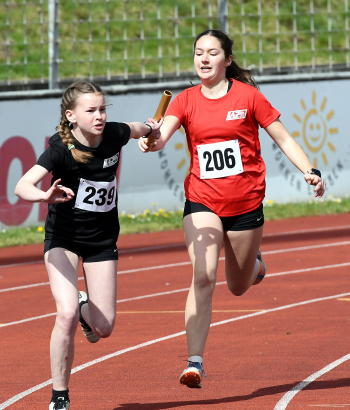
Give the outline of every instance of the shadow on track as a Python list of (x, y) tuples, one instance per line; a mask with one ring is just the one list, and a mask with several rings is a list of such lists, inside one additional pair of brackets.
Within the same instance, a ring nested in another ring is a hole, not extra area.
[[(184, 406), (195, 406), (193, 405), (201, 406), (225, 403), (233, 403), (245, 401), (260, 397), (276, 395), (288, 392), (290, 390), (295, 386), (301, 382), (297, 381), (293, 383), (268, 387), (260, 389), (248, 395), (226, 397), (214, 399), (172, 402), (160, 403), (138, 403), (120, 404), (120, 407), (116, 407), (112, 410), (124, 409), (129, 410), (163, 410), (176, 408)], [(349, 387), (350, 383), (350, 378), (342, 378), (342, 379), (323, 381), (316, 381), (310, 384), (303, 389), (304, 391), (309, 390), (318, 390), (333, 389), (343, 387)], [(281, 397), (276, 397), (276, 403), (280, 398)]]

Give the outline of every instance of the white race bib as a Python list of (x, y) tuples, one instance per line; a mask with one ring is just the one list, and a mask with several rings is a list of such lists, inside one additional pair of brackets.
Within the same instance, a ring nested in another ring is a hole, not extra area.
[(81, 178), (78, 190), (76, 199), (75, 208), (82, 209), (87, 211), (98, 212), (108, 212), (116, 206), (116, 178), (111, 182), (106, 182), (92, 181), (86, 180)]
[(239, 144), (238, 140), (231, 140), (222, 142), (202, 145), (198, 145), (197, 147), (200, 169), (200, 179), (212, 179), (226, 177), (239, 174), (243, 172), (243, 168)]

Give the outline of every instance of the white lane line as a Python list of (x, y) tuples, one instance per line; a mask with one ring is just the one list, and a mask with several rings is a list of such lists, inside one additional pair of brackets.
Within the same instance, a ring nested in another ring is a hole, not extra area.
[(12, 322), (8, 323), (5, 323), (1, 324), (0, 322), (0, 328), (9, 326), (18, 324), (25, 323), (30, 321), (37, 320), (52, 316), (56, 316), (57, 315), (56, 311), (55, 313), (51, 313), (39, 316), (29, 318)]
[[(263, 234), (263, 237), (271, 237), (287, 235), (292, 235), (309, 233), (322, 232), (342, 230), (346, 229), (350, 229), (350, 225), (345, 225), (343, 226), (327, 227), (302, 230), (271, 233)], [(136, 252), (147, 251), (165, 249), (177, 247), (184, 247), (186, 243), (177, 243), (179, 244), (158, 245), (160, 246), (146, 247), (133, 249), (129, 249), (119, 250), (119, 254), (130, 253), (134, 253)], [(5, 268), (28, 265), (33, 264), (40, 264), (44, 263), (43, 258), (42, 260), (4, 265), (0, 265), (0, 269)]]
[(345, 225), (343, 226), (330, 227), (316, 228), (308, 229), (304, 230), (290, 231), (283, 232), (269, 233), (265, 233), (264, 232), (263, 237), (270, 237), (277, 236), (290, 235), (299, 234), (312, 233), (321, 232), (334, 231), (339, 230), (350, 229), (350, 225)]
[[(12, 291), (24, 289), (36, 287), (47, 285), (51, 284), (48, 282), (41, 282), (43, 283), (38, 283), (34, 284), (26, 285), (15, 287), (10, 288), (0, 289), (0, 293), (10, 291)], [(78, 277), (78, 280), (82, 280), (85, 278), (83, 277)]]
[[(158, 269), (168, 268), (180, 266), (190, 265), (192, 263), (189, 261), (185, 261), (187, 262), (182, 262), (169, 264), (163, 265), (154, 266), (139, 268), (121, 271), (118, 272), (119, 276), (121, 274), (125, 274), (143, 271)], [(222, 257), (218, 259), (220, 260), (224, 260), (224, 257)]]
[(266, 275), (266, 278), (271, 277), (284, 275), (297, 273), (313, 271), (320, 270), (328, 269), (332, 269), (341, 267), (350, 266), (350, 262), (348, 262), (344, 263), (331, 265), (320, 266), (320, 267), (307, 268), (296, 270), (281, 272), (277, 273), (269, 274)]
[[(291, 252), (308, 250), (321, 248), (328, 247), (334, 247), (339, 246), (350, 245), (350, 241), (345, 241), (341, 242), (338, 242), (326, 244), (306, 246), (303, 247), (291, 248), (269, 251), (264, 251), (263, 253), (264, 257), (266, 255), (274, 254)], [(124, 274), (156, 269), (160, 269), (179, 266), (189, 265), (192, 263), (189, 261), (187, 262), (176, 263), (163, 265), (154, 266), (143, 268), (139, 268), (128, 270), (118, 272), (118, 274)], [(225, 257), (219, 257), (219, 261), (225, 260)]]
[[(157, 250), (174, 248), (175, 247), (185, 247), (185, 243), (180, 243), (178, 244), (172, 244), (155, 246), (139, 248), (132, 249), (118, 250), (118, 253), (121, 254), (130, 253), (141, 252)], [(0, 269), (2, 268), (6, 268), (36, 264), (42, 264), (44, 263), (44, 259), (39, 260), (30, 262), (25, 262), (12, 264), (4, 265), (0, 265)]]
[[(343, 242), (339, 242), (327, 244), (307, 246), (303, 247), (282, 249), (280, 250), (276, 250), (263, 252), (263, 255), (268, 255), (273, 254), (282, 253), (315, 249), (333, 246), (340, 246), (349, 245), (350, 241), (345, 241)], [(191, 264), (190, 260), (185, 262), (182, 262), (162, 265), (146, 267), (120, 271), (117, 274), (119, 275), (151, 270), (175, 267), (180, 266), (190, 265)], [(49, 282), (44, 282), (42, 283), (34, 284), (2, 289), (0, 289), (0, 293), (10, 291), (46, 285), (49, 285)], [(225, 257), (220, 257), (219, 261), (225, 260)], [(77, 279), (82, 281), (83, 276)]]
[[(350, 291), (349, 293), (345, 293), (326, 297), (313, 299), (282, 306), (236, 317), (211, 324), (212, 327), (230, 323), (240, 320), (250, 318), (268, 313), (270, 313), (314, 303), (338, 298), (350, 295)], [(71, 374), (75, 373), (86, 368), (102, 362), (128, 352), (132, 351), (174, 338), (185, 335), (185, 330), (180, 332), (176, 333), (139, 344), (113, 353), (99, 358), (72, 369)], [(26, 396), (52, 383), (52, 378), (27, 390), (19, 394), (0, 404), (0, 410), (2, 410), (8, 407), (12, 404), (20, 400)]]
[(315, 249), (323, 248), (328, 247), (332, 247), (348, 245), (350, 244), (350, 241), (344, 241), (342, 242), (338, 242), (326, 244), (323, 244), (308, 246), (293, 248), (276, 250), (270, 251), (266, 251), (262, 252), (263, 255), (267, 255), (280, 253), (289, 252), (299, 251)]
[(288, 392), (278, 402), (274, 408), (274, 410), (285, 410), (289, 403), (295, 396), (298, 393), (312, 382), (324, 374), (332, 370), (339, 365), (346, 361), (350, 359), (350, 354), (348, 354), (335, 361), (324, 367), (324, 368), (313, 374), (295, 386)]
[(0, 269), (5, 268), (9, 268), (13, 267), (29, 265), (36, 264), (42, 264), (44, 263), (44, 259), (41, 260), (29, 262), (24, 262), (12, 264), (4, 265), (0, 265)]
[[(269, 277), (281, 276), (284, 275), (298, 273), (321, 270), (326, 269), (333, 269), (341, 267), (350, 266), (350, 262), (345, 263), (332, 265), (319, 266), (319, 267), (301, 269), (288, 271), (273, 273), (275, 274), (268, 274), (265, 279)], [(173, 294), (187, 291), (191, 288), (181, 288), (183, 289), (178, 289), (170, 291), (156, 293), (123, 299), (117, 300), (117, 303), (121, 303), (155, 297)], [(56, 315), (56, 313), (50, 313), (50, 314), (34, 317), (29, 318), (13, 322), (8, 323), (0, 324), (0, 328), (23, 323), (48, 317)], [(221, 282), (217, 282), (216, 285), (226, 285), (226, 280)], [(84, 279), (82, 277), (78, 279)]]

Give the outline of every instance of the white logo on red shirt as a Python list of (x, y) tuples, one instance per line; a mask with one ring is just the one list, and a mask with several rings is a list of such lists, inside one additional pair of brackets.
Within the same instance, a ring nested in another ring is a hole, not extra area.
[(242, 119), (246, 118), (247, 110), (248, 109), (245, 109), (241, 110), (229, 111), (227, 115), (226, 121), (233, 120)]

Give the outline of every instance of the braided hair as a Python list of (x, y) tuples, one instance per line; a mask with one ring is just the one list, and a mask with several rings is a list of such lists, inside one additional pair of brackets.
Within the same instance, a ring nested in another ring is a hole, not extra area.
[(197, 35), (194, 44), (194, 51), (196, 46), (197, 41), (203, 36), (207, 35), (215, 37), (220, 41), (221, 46), (224, 51), (227, 60), (232, 55), (232, 60), (231, 65), (226, 68), (226, 78), (232, 78), (236, 80), (253, 86), (258, 89), (260, 88), (255, 81), (250, 71), (250, 70), (239, 67), (237, 63), (234, 61), (234, 57), (232, 51), (234, 41), (229, 38), (227, 34), (220, 30), (209, 29)]
[(61, 117), (59, 126), (55, 127), (58, 129), (60, 137), (64, 145), (68, 147), (71, 152), (74, 159), (78, 162), (86, 163), (94, 155), (90, 152), (83, 152), (79, 150), (74, 147), (74, 140), (71, 133), (70, 128), (70, 123), (66, 117), (65, 112), (68, 110), (72, 110), (76, 105), (77, 99), (81, 94), (86, 93), (95, 93), (104, 94), (102, 90), (98, 85), (91, 82), (83, 81), (76, 81), (68, 87), (63, 96), (60, 107), (61, 109)]

